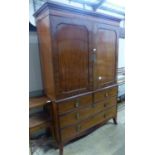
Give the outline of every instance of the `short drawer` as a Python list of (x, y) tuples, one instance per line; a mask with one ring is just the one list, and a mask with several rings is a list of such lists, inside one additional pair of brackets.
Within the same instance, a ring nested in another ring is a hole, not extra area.
[(93, 108), (94, 106), (94, 112), (95, 114), (102, 111), (107, 109), (108, 108), (112, 107), (112, 106), (116, 105), (117, 101), (117, 98), (115, 97), (111, 97), (109, 98), (106, 100), (105, 100), (98, 102), (95, 104), (94, 104)]
[(117, 96), (117, 87), (112, 87), (114, 88), (109, 88), (105, 90), (101, 91), (95, 93), (95, 102), (101, 101), (113, 96)]
[(92, 95), (87, 95), (85, 96), (79, 97), (72, 100), (67, 100), (69, 101), (62, 102), (58, 104), (59, 114), (65, 113), (74, 109), (75, 108), (77, 108), (83, 106), (87, 106), (91, 104), (92, 102)]
[(91, 106), (87, 107), (82, 109), (80, 109), (76, 111), (68, 114), (62, 115), (64, 116), (60, 116), (60, 127), (62, 128), (69, 125), (77, 123), (79, 121), (83, 120), (88, 117), (94, 114), (94, 108)]

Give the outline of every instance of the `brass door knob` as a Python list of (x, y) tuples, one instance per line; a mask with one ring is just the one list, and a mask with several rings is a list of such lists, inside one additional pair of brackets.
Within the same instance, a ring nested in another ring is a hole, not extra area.
[(46, 103), (51, 103), (51, 100), (47, 100)]
[(94, 47), (93, 52), (96, 52), (98, 50), (95, 48)]

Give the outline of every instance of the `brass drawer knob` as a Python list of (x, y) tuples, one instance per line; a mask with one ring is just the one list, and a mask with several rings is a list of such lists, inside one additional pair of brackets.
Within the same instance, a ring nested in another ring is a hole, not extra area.
[(80, 116), (80, 114), (78, 113), (76, 113), (76, 119), (79, 120)]
[(78, 100), (75, 104), (76, 109), (78, 106), (79, 108), (79, 102)]
[(76, 128), (76, 130), (78, 133), (81, 129), (81, 126), (79, 124)]

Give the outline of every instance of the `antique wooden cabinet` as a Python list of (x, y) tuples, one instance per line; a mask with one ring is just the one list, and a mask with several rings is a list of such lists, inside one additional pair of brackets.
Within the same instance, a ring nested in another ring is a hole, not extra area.
[(101, 14), (70, 7), (70, 6), (54, 3), (46, 2), (35, 14), (39, 42), (43, 79), (45, 92), (52, 102), (51, 106), (52, 114), (52, 131), (55, 139), (60, 149), (60, 155), (63, 155), (63, 145), (76, 138), (80, 137), (89, 133), (98, 127), (102, 125), (107, 121), (112, 118), (116, 125), (117, 109), (116, 103), (117, 97), (117, 85), (116, 78), (118, 39), (118, 30), (120, 19)]

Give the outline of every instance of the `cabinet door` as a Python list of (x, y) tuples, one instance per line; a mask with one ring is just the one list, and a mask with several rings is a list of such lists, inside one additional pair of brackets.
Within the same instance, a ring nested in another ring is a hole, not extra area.
[(94, 56), (94, 84), (95, 88), (99, 88), (102, 87), (107, 84), (114, 83), (116, 78), (116, 71), (117, 53), (117, 34), (115, 30), (110, 28), (109, 26), (107, 27), (101, 24), (96, 24), (95, 28), (94, 41), (94, 50), (93, 48)]
[(54, 30), (55, 54), (55, 62), (56, 73), (55, 77), (56, 83), (56, 87), (57, 95), (62, 97), (75, 94), (82, 92), (88, 91), (90, 87), (90, 83), (92, 75), (91, 76), (90, 58), (89, 60), (90, 55), (89, 53), (90, 49), (89, 45), (90, 39), (90, 25), (86, 22), (81, 21), (77, 19), (72, 19), (66, 18), (64, 19), (59, 17), (55, 17), (52, 21), (54, 20), (53, 25)]

